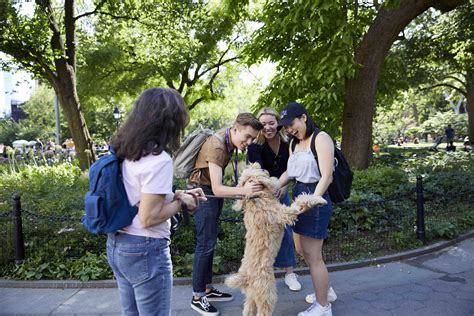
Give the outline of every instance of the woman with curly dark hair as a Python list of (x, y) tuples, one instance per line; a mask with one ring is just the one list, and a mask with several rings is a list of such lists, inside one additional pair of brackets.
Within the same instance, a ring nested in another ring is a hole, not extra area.
[(124, 184), (130, 204), (138, 206), (138, 212), (131, 225), (108, 235), (107, 246), (107, 258), (117, 280), (123, 314), (170, 315), (172, 286), (172, 265), (169, 247), (170, 239), (170, 219), (184, 205), (189, 209), (195, 209), (198, 200), (205, 200), (202, 189), (172, 192), (173, 164), (170, 154), (179, 147), (179, 140), (189, 120), (185, 102), (176, 90), (165, 88), (152, 88), (144, 91), (137, 100), (125, 123), (113, 138), (111, 144), (117, 156), (123, 161), (121, 165)]

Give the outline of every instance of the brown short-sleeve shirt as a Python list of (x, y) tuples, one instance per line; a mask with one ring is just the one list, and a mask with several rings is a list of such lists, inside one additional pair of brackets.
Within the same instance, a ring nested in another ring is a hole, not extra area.
[[(204, 142), (201, 148), (196, 161), (195, 166), (189, 178), (189, 182), (192, 183), (204, 185), (211, 186), (211, 183), (209, 169), (209, 162), (215, 163), (219, 166), (224, 170), (230, 160), (230, 155), (226, 147), (225, 142), (221, 142), (217, 137), (211, 136)], [(225, 129), (222, 129), (216, 132), (216, 134), (220, 135), (224, 141), (225, 137)]]

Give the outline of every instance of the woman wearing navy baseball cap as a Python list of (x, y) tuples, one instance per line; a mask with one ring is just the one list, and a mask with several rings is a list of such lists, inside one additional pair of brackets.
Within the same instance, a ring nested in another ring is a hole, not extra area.
[[(304, 106), (296, 102), (290, 102), (281, 112), (281, 118), (278, 125), (284, 127), (291, 138), (290, 146), (290, 155), (287, 166), (287, 170), (280, 178), (280, 185), (285, 187), (291, 179), (296, 181), (293, 190), (293, 199), (303, 193), (321, 196), (327, 201), (326, 205), (314, 207), (303, 212), (298, 216), (298, 220), (293, 227), (294, 234), (299, 237), (301, 250), (310, 269), (311, 276), (316, 295), (312, 294), (307, 296), (306, 300), (312, 304), (306, 311), (300, 312), (298, 316), (310, 316), (317, 315), (332, 316), (331, 301), (334, 301), (337, 297), (333, 289), (328, 287), (328, 272), (322, 257), (323, 240), (328, 236), (328, 226), (332, 213), (332, 206), (328, 191), (328, 187), (332, 181), (332, 177), (334, 165), (334, 143), (328, 134), (320, 130), (308, 114)], [(311, 147), (312, 141), (318, 158), (316, 161)]]

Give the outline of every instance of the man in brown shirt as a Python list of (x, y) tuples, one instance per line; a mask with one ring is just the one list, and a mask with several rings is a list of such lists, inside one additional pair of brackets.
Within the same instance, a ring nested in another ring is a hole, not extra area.
[(240, 113), (232, 127), (217, 131), (215, 135), (209, 137), (200, 149), (194, 168), (188, 182), (194, 186), (201, 187), (206, 195), (215, 195), (216, 198), (210, 198), (200, 203), (199, 208), (194, 215), (196, 230), (196, 247), (193, 262), (193, 297), (191, 303), (191, 308), (204, 315), (219, 315), (217, 309), (208, 302), (210, 301), (229, 301), (233, 299), (232, 295), (218, 291), (212, 285), (212, 271), (213, 255), (218, 233), (218, 221), (223, 207), (223, 199), (217, 197), (234, 196), (243, 196), (261, 190), (261, 185), (250, 183), (243, 187), (231, 187), (223, 184), (224, 170), (230, 160), (235, 149), (244, 150), (252, 143), (263, 126), (251, 113)]

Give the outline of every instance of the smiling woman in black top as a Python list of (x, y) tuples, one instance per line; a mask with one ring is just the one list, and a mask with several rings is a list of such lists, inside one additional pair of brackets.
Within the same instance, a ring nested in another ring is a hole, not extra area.
[[(279, 113), (273, 109), (266, 107), (257, 114), (257, 118), (264, 127), (260, 132), (255, 142), (248, 147), (248, 161), (252, 163), (257, 162), (272, 176), (279, 178), (287, 169), (287, 162), (289, 157), (288, 138), (284, 130), (278, 128)], [(297, 291), (301, 290), (301, 285), (297, 279), (298, 276), (292, 271), (296, 264), (296, 260), (292, 229), (286, 225), (281, 247), (275, 261), (274, 267), (282, 267), (286, 269), (285, 282), (291, 291)], [(289, 205), (290, 201), (286, 186), (278, 192), (281, 203)]]

